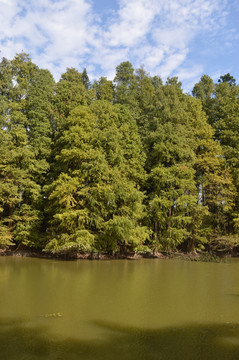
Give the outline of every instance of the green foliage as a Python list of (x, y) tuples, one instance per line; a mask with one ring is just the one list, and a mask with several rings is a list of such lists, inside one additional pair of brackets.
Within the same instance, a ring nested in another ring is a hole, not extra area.
[(14, 212), (12, 219), (14, 224), (13, 229), (13, 238), (16, 243), (39, 248), (42, 246), (41, 241), (41, 237), (38, 231), (41, 219), (41, 215), (39, 211), (26, 204), (22, 204), (22, 206)]
[[(136, 124), (129, 112), (117, 105), (113, 105), (105, 101), (96, 101), (90, 108), (82, 106), (75, 108), (67, 119), (67, 126), (56, 144), (57, 154), (55, 158), (56, 180), (48, 187), (49, 199), (48, 211), (49, 215), (49, 231), (55, 239), (45, 249), (57, 248), (59, 242), (59, 251), (68, 246), (72, 247), (75, 241), (71, 239), (80, 231), (87, 231), (94, 236), (97, 246), (101, 249), (109, 251), (119, 250), (123, 246), (145, 241), (147, 235), (145, 229), (138, 229), (138, 223), (143, 215), (143, 193), (137, 188), (137, 184), (144, 179), (142, 151)], [(117, 237), (112, 241), (111, 232), (118, 233)], [(136, 234), (141, 234), (137, 240)], [(116, 223), (116, 219), (122, 220)]]
[(239, 248), (239, 236), (237, 235), (227, 234), (229, 235), (226, 235), (214, 238), (210, 243), (210, 248), (214, 251), (226, 253), (234, 253), (232, 252)]
[(114, 79), (115, 87), (115, 102), (123, 105), (130, 109), (132, 114), (136, 117), (138, 116), (138, 112), (137, 93), (137, 87), (136, 78), (134, 72), (134, 68), (130, 62), (127, 61), (122, 63), (116, 67), (116, 75)]
[(95, 81), (93, 85), (93, 89), (95, 90), (96, 99), (99, 100), (104, 100), (112, 102), (114, 98), (114, 87), (112, 81), (107, 80), (107, 78), (105, 77), (101, 77), (99, 81)]
[(86, 230), (77, 230), (74, 234), (70, 235), (65, 233), (62, 233), (55, 238), (51, 239), (46, 246), (44, 250), (44, 251), (53, 253), (54, 254), (63, 254), (71, 252), (89, 252), (93, 250), (94, 240), (94, 236), (91, 234)]
[(238, 246), (239, 212), (239, 88), (231, 74), (222, 75), (216, 85), (209, 76), (204, 75), (194, 87), (192, 96), (183, 93), (181, 84), (177, 77), (168, 78), (164, 85), (159, 76), (151, 77), (142, 66), (135, 71), (132, 65), (126, 61), (117, 66), (114, 82), (102, 77), (91, 85), (86, 70), (80, 73), (75, 68), (68, 68), (56, 85), (49, 70), (39, 69), (26, 53), (20, 53), (12, 60), (2, 59), (0, 69), (0, 247), (6, 247), (12, 244), (37, 247), (56, 254), (96, 251), (119, 252), (135, 251), (140, 252), (181, 249), (191, 252), (212, 248), (233, 250)]
[[(239, 142), (239, 135), (238, 131), (239, 127), (238, 109), (238, 104), (239, 88), (234, 79), (229, 73), (220, 77), (218, 84), (211, 85), (211, 90), (206, 104), (202, 99), (203, 107), (208, 116), (209, 122), (215, 130), (216, 143), (220, 143), (222, 149), (217, 152), (217, 160), (208, 172), (208, 175), (214, 183), (214, 190), (210, 184), (207, 185), (211, 193), (221, 193), (220, 197), (227, 196), (227, 201), (221, 200), (219, 215), (223, 221), (224, 234), (231, 233), (238, 233), (237, 222), (239, 211), (239, 165), (238, 160), (239, 150), (238, 146)], [(218, 169), (218, 162), (222, 163), (224, 168)], [(218, 204), (211, 204), (211, 206), (218, 209)], [(199, 85), (197, 83), (195, 87)]]
[[(8, 225), (5, 225), (3, 221), (1, 221), (0, 226), (0, 248), (6, 248), (14, 244), (12, 243), (13, 238), (11, 230)], [(4, 220), (7, 221), (7, 219)]]
[(53, 102), (54, 104), (54, 116), (53, 127), (55, 132), (55, 136), (59, 135), (65, 126), (66, 119), (69, 115), (72, 110), (79, 105), (83, 105), (86, 104), (86, 89), (83, 83), (82, 76), (83, 75), (73, 68), (67, 68), (67, 71), (62, 75), (60, 80), (56, 85), (56, 91)]
[(201, 253), (199, 257), (194, 257), (188, 258), (192, 261), (208, 262), (219, 263), (223, 261), (216, 255), (210, 252), (204, 252), (206, 253)]
[(84, 68), (82, 74), (82, 82), (86, 89), (87, 90), (89, 90), (91, 84), (90, 83), (90, 82), (87, 72), (86, 68)]
[(115, 216), (111, 219), (105, 223), (104, 231), (102, 235), (102, 241), (107, 242), (107, 250), (112, 252), (119, 251), (125, 252), (129, 249), (136, 250), (143, 244), (148, 237), (149, 234), (147, 229), (145, 227), (137, 226), (137, 223), (128, 216)]
[(220, 76), (219, 80), (218, 78), (218, 83), (225, 82), (229, 84), (231, 86), (236, 85), (236, 81), (234, 77), (229, 74), (231, 73), (228, 73), (222, 76)]

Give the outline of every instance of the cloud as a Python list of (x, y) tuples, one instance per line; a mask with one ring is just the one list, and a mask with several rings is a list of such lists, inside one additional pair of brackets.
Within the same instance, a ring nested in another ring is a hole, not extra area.
[(140, 0), (135, 0), (127, 1), (123, 0), (121, 4), (118, 14), (113, 24), (110, 26), (108, 31), (104, 35), (110, 46), (126, 46), (130, 47), (135, 46), (144, 38), (151, 29), (151, 25), (154, 19), (156, 8), (154, 2), (150, 1)]
[(38, 1), (34, 0), (27, 2), (15, 0), (5, 1), (1, 0), (0, 5), (0, 20), (2, 25), (0, 33), (1, 43), (1, 49), (3, 56), (12, 57), (15, 53), (23, 50), (30, 53), (34, 61), (41, 66), (50, 68), (52, 71), (56, 65), (54, 73), (59, 78), (58, 71), (63, 72), (66, 66), (77, 66), (84, 62), (84, 58), (89, 52), (89, 46), (93, 41), (95, 37), (95, 31), (93, 15), (90, 4), (83, 0), (63, 0), (59, 1), (43, 0)]
[(181, 51), (171, 53), (173, 54), (168, 54), (167, 57), (167, 61), (164, 62), (164, 64), (158, 67), (158, 73), (164, 78), (169, 77), (175, 70), (179, 68), (179, 66), (183, 63), (186, 58), (188, 50), (186, 48)]
[[(118, 0), (118, 6), (109, 12), (95, 13), (93, 0), (0, 0), (0, 45), (1, 55), (12, 59), (16, 53), (23, 51), (30, 53), (33, 61), (41, 67), (49, 69), (57, 80), (67, 67), (89, 68), (90, 75), (96, 78), (103, 74), (113, 79), (115, 67), (122, 61), (129, 60), (137, 67), (143, 64), (152, 75), (158, 74), (164, 77), (176, 74), (184, 74), (185, 63), (190, 53), (190, 44), (199, 34), (216, 32), (219, 27), (224, 25), (226, 17), (227, 0)], [(196, 63), (193, 74), (200, 67)]]

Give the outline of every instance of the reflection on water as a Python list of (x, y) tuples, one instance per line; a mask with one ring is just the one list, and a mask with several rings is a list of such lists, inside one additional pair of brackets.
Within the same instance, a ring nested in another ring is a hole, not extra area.
[(223, 263), (204, 263), (169, 260), (111, 261), (78, 261), (67, 262), (37, 259), (0, 258), (0, 359), (36, 360), (45, 359), (150, 359), (239, 359), (239, 262)]
[(0, 351), (1, 359), (22, 360), (28, 359), (35, 360), (44, 359), (53, 360), (62, 359), (76, 360), (80, 359), (91, 360), (101, 360), (122, 359), (129, 360), (134, 359), (191, 360), (191, 359), (206, 360), (234, 360), (239, 358), (239, 329), (238, 325), (209, 325), (195, 325), (180, 327), (157, 329), (143, 329), (135, 327), (123, 327), (113, 323), (107, 323), (100, 321), (96, 321), (95, 325), (107, 331), (104, 339), (81, 340), (83, 339), (53, 337), (48, 332), (46, 327), (34, 327), (20, 320), (12, 320), (6, 319), (0, 321)]

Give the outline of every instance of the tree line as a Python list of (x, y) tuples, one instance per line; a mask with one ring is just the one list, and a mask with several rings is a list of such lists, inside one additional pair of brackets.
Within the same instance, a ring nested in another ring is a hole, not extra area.
[(111, 253), (170, 251), (180, 249), (188, 252), (213, 249), (226, 250), (235, 248), (239, 243), (239, 88), (231, 74), (222, 75), (216, 83), (205, 74), (194, 87), (191, 94), (185, 94), (177, 77), (168, 78), (165, 84), (159, 76), (150, 76), (143, 67), (135, 70), (130, 62), (123, 62), (116, 67), (116, 76), (112, 82), (105, 77), (91, 83), (85, 68), (82, 73), (69, 67), (57, 83), (50, 72), (35, 65), (27, 54), (21, 53), (11, 60), (3, 58), (0, 64), (0, 242), (1, 248), (25, 246), (54, 253), (83, 252), (97, 251)]

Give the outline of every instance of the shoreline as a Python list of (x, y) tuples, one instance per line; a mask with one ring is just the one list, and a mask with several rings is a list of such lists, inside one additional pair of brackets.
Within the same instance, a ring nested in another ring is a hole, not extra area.
[[(105, 253), (97, 252), (78, 253), (64, 254), (55, 254), (36, 250), (26, 249), (0, 249), (0, 256), (4, 256), (40, 258), (45, 259), (71, 260), (129, 260), (152, 259), (181, 259), (197, 261), (213, 261), (216, 259), (222, 259), (235, 257), (239, 257), (239, 253), (228, 252), (224, 253), (213, 252), (195, 253), (197, 252), (190, 253), (186, 253), (178, 251), (173, 252), (139, 253), (127, 253), (123, 254), (117, 253), (113, 255)], [(207, 260), (200, 260), (202, 256)]]
[(119, 253), (113, 254), (115, 255), (99, 252), (89, 252), (81, 253), (57, 254), (34, 250), (28, 249), (13, 249), (15, 250), (7, 249), (0, 249), (0, 256), (4, 256), (27, 257), (31, 257), (47, 259), (71, 260), (116, 260), (123, 259), (134, 260), (146, 258), (167, 258), (171, 256), (169, 254), (157, 253), (153, 254), (153, 253), (140, 254), (132, 253), (121, 254)]

